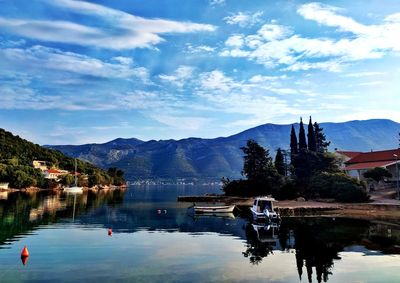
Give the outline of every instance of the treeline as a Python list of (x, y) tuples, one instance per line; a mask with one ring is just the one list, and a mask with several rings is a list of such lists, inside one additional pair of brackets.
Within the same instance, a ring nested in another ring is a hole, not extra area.
[[(244, 164), (242, 174), (246, 179), (235, 180), (222, 179), (224, 192), (228, 195), (250, 196), (267, 195), (272, 195), (278, 199), (293, 199), (298, 197), (311, 198), (329, 198), (344, 202), (356, 202), (368, 200), (365, 184), (347, 175), (340, 170), (338, 161), (333, 153), (327, 152), (330, 144), (318, 123), (313, 124), (310, 116), (308, 127), (307, 138), (302, 119), (300, 121), (299, 136), (297, 137), (294, 126), (292, 126), (290, 136), (290, 152), (278, 149), (274, 162), (270, 155), (269, 150), (265, 149), (253, 140), (249, 140), (245, 147), (241, 148), (244, 153)], [(290, 161), (287, 160), (290, 155)]]
[[(33, 161), (38, 160), (45, 161), (49, 167), (57, 168), (71, 172), (75, 170), (74, 166), (75, 162), (74, 159), (66, 156), (57, 150), (47, 149), (12, 134), (0, 128), (0, 182), (8, 182), (11, 188), (24, 188), (32, 186), (43, 188), (51, 188), (57, 185), (56, 181), (45, 179), (41, 171), (32, 167)], [(108, 172), (96, 167), (89, 163), (77, 159), (77, 171), (81, 174), (78, 180), (79, 186), (108, 185), (121, 185), (125, 183), (122, 171), (115, 168), (110, 168)], [(65, 185), (71, 185), (74, 181), (74, 177), (70, 175), (63, 175), (60, 182)]]

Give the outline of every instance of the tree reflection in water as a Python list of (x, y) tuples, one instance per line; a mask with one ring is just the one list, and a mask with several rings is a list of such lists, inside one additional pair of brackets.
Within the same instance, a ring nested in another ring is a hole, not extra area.
[(4, 244), (7, 240), (14, 240), (16, 235), (22, 235), (27, 234), (36, 229), (41, 225), (45, 225), (58, 222), (64, 220), (86, 213), (102, 205), (113, 206), (117, 206), (123, 202), (124, 190), (114, 190), (112, 191), (104, 191), (96, 192), (88, 191), (75, 196), (71, 195), (67, 195), (60, 192), (46, 191), (30, 193), (20, 192), (8, 194), (7, 199), (0, 200), (0, 246)]
[(396, 236), (393, 229), (387, 227), (383, 229), (382, 224), (371, 223), (367, 221), (350, 219), (320, 218), (285, 218), (280, 226), (263, 225), (252, 223), (248, 223), (245, 227), (247, 241), (246, 250), (242, 253), (253, 264), (260, 264), (263, 258), (273, 254), (273, 250), (290, 251), (294, 251), (299, 279), (302, 280), (303, 274), (306, 273), (308, 282), (312, 282), (314, 269), (317, 282), (327, 282), (332, 273), (334, 262), (341, 259), (339, 253), (354, 246), (360, 246), (372, 247), (376, 250), (389, 253), (399, 253), (400, 251), (393, 249), (400, 243), (399, 231), (396, 229)]

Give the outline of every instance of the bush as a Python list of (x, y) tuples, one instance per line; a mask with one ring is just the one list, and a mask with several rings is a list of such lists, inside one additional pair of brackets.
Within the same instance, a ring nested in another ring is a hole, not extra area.
[(289, 178), (285, 178), (282, 183), (282, 184), (279, 189), (276, 190), (273, 194), (274, 197), (279, 200), (294, 199), (299, 196), (298, 189), (296, 186), (296, 185), (295, 181)]
[(318, 174), (317, 174), (312, 177), (310, 183), (307, 193), (310, 197), (329, 198), (333, 198), (338, 201), (343, 202), (364, 202), (369, 200), (369, 197), (366, 191), (365, 184), (343, 173), (329, 173), (323, 172)]
[(392, 176), (392, 175), (386, 168), (376, 167), (377, 168), (370, 169), (363, 173), (363, 176), (366, 178), (371, 179), (377, 182), (378, 182), (384, 179), (385, 178), (391, 178)]
[(261, 181), (239, 180), (235, 180), (231, 181), (228, 179), (222, 179), (223, 185), (222, 189), (227, 196), (241, 196), (245, 197), (264, 196), (273, 194), (280, 185), (280, 182), (277, 182), (274, 186), (270, 186), (266, 183)]

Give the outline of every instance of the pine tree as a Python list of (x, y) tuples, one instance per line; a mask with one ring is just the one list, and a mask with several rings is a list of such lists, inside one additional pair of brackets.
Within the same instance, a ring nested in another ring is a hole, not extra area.
[(304, 126), (302, 119), (303, 118), (300, 118), (300, 122), (299, 139), (299, 152), (307, 150), (307, 145), (305, 133)]
[(308, 127), (308, 132), (307, 136), (308, 140), (308, 149), (315, 152), (316, 150), (316, 139), (314, 129), (312, 122), (312, 119), (310, 115), (310, 117)]
[(244, 164), (242, 174), (250, 181), (260, 181), (265, 180), (270, 177), (276, 175), (276, 170), (273, 164), (272, 159), (269, 155), (269, 150), (265, 149), (261, 146), (254, 140), (248, 140), (246, 146), (240, 148), (245, 155), (244, 158)]
[(281, 148), (278, 148), (275, 158), (275, 163), (274, 161), (275, 167), (276, 169), (279, 174), (283, 176), (285, 175), (285, 166), (284, 157), (282, 153)]
[(326, 140), (326, 137), (324, 133), (323, 132), (323, 127), (322, 129), (316, 121), (314, 124), (314, 131), (316, 139), (316, 148), (317, 152), (327, 152), (329, 146), (331, 142)]
[(291, 156), (291, 160), (293, 161), (296, 154), (298, 154), (298, 143), (296, 134), (293, 124), (291, 128), (290, 141), (290, 145), (291, 153), (290, 151)]

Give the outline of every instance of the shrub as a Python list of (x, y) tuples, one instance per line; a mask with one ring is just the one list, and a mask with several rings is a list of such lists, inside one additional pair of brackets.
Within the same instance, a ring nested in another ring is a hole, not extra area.
[(308, 189), (308, 195), (312, 197), (329, 198), (333, 198), (338, 201), (343, 202), (364, 202), (369, 200), (369, 197), (366, 191), (365, 184), (343, 173), (329, 173), (323, 172), (313, 176), (311, 179), (310, 185)]

